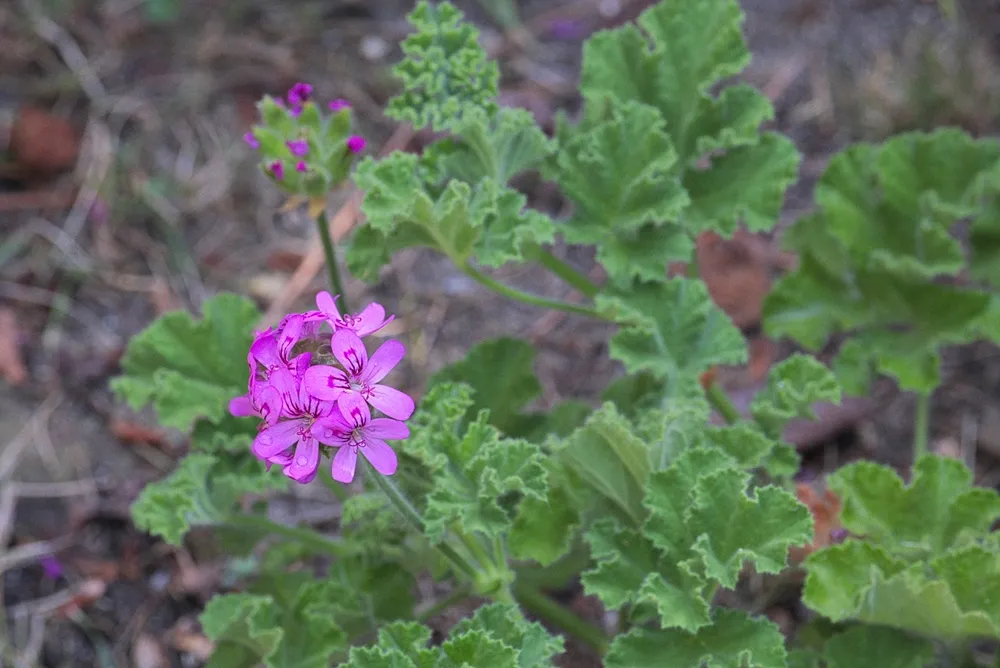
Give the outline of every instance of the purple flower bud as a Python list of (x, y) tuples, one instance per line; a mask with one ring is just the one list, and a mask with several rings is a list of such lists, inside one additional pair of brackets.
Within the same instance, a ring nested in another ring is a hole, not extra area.
[(57, 558), (52, 555), (48, 555), (40, 558), (40, 563), (45, 574), (49, 578), (55, 580), (59, 578), (63, 575), (63, 569), (61, 564)]
[(340, 111), (351, 107), (350, 102), (342, 98), (338, 98), (328, 103), (328, 107), (330, 111), (335, 113)]
[(244, 134), (243, 138), (246, 143), (253, 149), (257, 149), (260, 147), (260, 143), (251, 131)]
[(843, 543), (847, 538), (849, 534), (847, 530), (842, 528), (838, 528), (830, 532), (830, 538), (832, 543), (836, 544)]
[(284, 175), (284, 169), (283, 164), (279, 161), (274, 161), (269, 165), (269, 169), (276, 180), (281, 181)]
[(313, 87), (307, 83), (299, 82), (292, 86), (287, 95), (289, 103), (294, 107), (300, 107), (304, 102), (308, 101), (313, 91)]
[(306, 172), (308, 168), (307, 163), (303, 160), (299, 160), (296, 165), (296, 170), (301, 173)]
[(347, 148), (352, 153), (357, 154), (364, 150), (366, 143), (365, 138), (359, 135), (351, 135), (346, 141)]
[(308, 142), (304, 139), (299, 139), (286, 142), (287, 146), (292, 153), (297, 156), (305, 156), (309, 150)]

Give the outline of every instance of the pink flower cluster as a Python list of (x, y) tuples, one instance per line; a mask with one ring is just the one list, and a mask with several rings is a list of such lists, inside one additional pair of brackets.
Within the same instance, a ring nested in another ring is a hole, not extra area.
[[(385, 317), (384, 307), (373, 302), (356, 315), (340, 313), (335, 303), (336, 297), (321, 291), (316, 298), (317, 310), (288, 315), (278, 326), (256, 334), (247, 358), (250, 369), (248, 393), (231, 400), (229, 408), (234, 417), (255, 416), (263, 420), (252, 448), (255, 455), (269, 466), (282, 465), (284, 475), (300, 483), (308, 483), (317, 475), (322, 450), (332, 453), (332, 478), (345, 484), (353, 481), (359, 452), (383, 475), (392, 475), (397, 469), (397, 455), (385, 441), (407, 439), (410, 431), (404, 422), (415, 410), (411, 396), (380, 383), (403, 358), (406, 350), (400, 341), (387, 340), (369, 357), (362, 338), (384, 328), (395, 316)], [(373, 408), (386, 417), (372, 417)]]

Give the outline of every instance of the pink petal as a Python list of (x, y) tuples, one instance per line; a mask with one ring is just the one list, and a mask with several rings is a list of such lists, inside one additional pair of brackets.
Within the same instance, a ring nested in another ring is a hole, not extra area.
[(354, 329), (357, 334), (362, 337), (378, 331), (394, 319), (394, 315), (385, 320), (385, 310), (383, 306), (378, 303), (373, 302), (368, 305), (359, 313), (354, 318)]
[(259, 337), (251, 344), (250, 351), (251, 356), (265, 366), (274, 366), (280, 363), (277, 342), (273, 332), (269, 331)]
[(270, 386), (265, 386), (256, 393), (256, 399), (257, 403), (260, 408), (260, 414), (268, 426), (272, 426), (277, 422), (281, 415), (283, 404), (280, 393), (274, 388)]
[(281, 398), (283, 412), (287, 414), (296, 410), (298, 405), (299, 391), (299, 384), (291, 373), (287, 370), (283, 368), (277, 368), (269, 376), (267, 384), (279, 393)]
[(376, 418), (371, 421), (365, 429), (364, 434), (366, 438), (373, 437), (378, 439), (401, 440), (409, 437), (410, 432), (406, 424), (395, 419), (381, 418)]
[(352, 430), (363, 427), (369, 423), (371, 419), (370, 411), (367, 404), (362, 396), (357, 392), (345, 392), (338, 400), (338, 407), (345, 421), (350, 425)]
[(318, 309), (333, 319), (338, 320), (341, 318), (340, 312), (336, 305), (336, 300), (338, 296), (331, 296), (329, 292), (321, 291), (316, 295), (316, 302)]
[(377, 471), (384, 475), (391, 475), (395, 473), (397, 469), (398, 462), (396, 454), (388, 444), (378, 439), (370, 438), (366, 438), (366, 442), (365, 446), (361, 448), (361, 452)]
[(368, 356), (364, 344), (357, 334), (350, 330), (339, 330), (331, 337), (331, 348), (334, 355), (350, 376), (357, 376), (363, 373), (368, 361)]
[(306, 391), (313, 396), (323, 400), (337, 400), (346, 390), (350, 389), (350, 384), (346, 373), (341, 369), (332, 366), (322, 365), (316, 365), (306, 370), (302, 378), (302, 384)]
[(339, 448), (332, 461), (331, 474), (332, 478), (337, 481), (343, 483), (350, 483), (354, 478), (357, 460), (357, 448), (352, 446), (345, 446)]
[(301, 315), (294, 315), (287, 318), (287, 321), (281, 331), (278, 341), (279, 352), (282, 360), (287, 360), (290, 356), (291, 350), (300, 339), (303, 325), (303, 319)]
[(289, 369), (296, 377), (301, 378), (306, 370), (308, 369), (311, 361), (312, 353), (306, 352), (295, 357), (288, 365)]
[(261, 458), (268, 459), (285, 451), (298, 441), (300, 424), (299, 420), (288, 420), (274, 425), (261, 431), (254, 440), (252, 448), (254, 454)]
[(391, 418), (399, 420), (406, 420), (411, 416), (415, 409), (414, 401), (409, 395), (394, 388), (383, 385), (376, 385), (368, 389), (365, 394), (368, 401), (372, 406)]
[(362, 382), (369, 384), (375, 384), (389, 374), (392, 370), (405, 356), (405, 347), (400, 341), (390, 340), (382, 344), (371, 357), (368, 361), (361, 378)]
[(284, 469), (284, 474), (293, 480), (304, 483), (312, 480), (317, 472), (320, 458), (318, 442), (314, 438), (308, 437), (302, 437), (299, 442), (290, 463)]
[(251, 402), (249, 395), (241, 395), (230, 400), (229, 405), (229, 410), (230, 414), (236, 417), (246, 417), (258, 415)]

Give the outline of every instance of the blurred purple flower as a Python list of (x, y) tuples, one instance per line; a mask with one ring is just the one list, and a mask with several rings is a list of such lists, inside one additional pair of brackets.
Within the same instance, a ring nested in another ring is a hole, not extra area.
[(53, 555), (46, 555), (40, 559), (40, 564), (46, 577), (53, 580), (56, 580), (63, 576), (64, 571), (62, 566), (58, 559)]
[(296, 171), (302, 173), (306, 172), (308, 169), (308, 164), (303, 160), (301, 160), (296, 163)]
[(269, 165), (269, 169), (275, 179), (279, 181), (283, 180), (284, 173), (284, 169), (283, 164), (279, 161), (274, 161)]
[(292, 86), (287, 95), (288, 102), (293, 108), (300, 107), (309, 100), (313, 90), (313, 88), (310, 84), (299, 82)]
[(244, 134), (243, 138), (247, 145), (251, 148), (256, 150), (260, 147), (260, 143), (255, 136), (252, 131), (250, 131)]
[(328, 103), (328, 107), (330, 111), (335, 113), (340, 111), (351, 107), (351, 103), (347, 100), (342, 98), (338, 98)]
[(309, 146), (307, 140), (303, 139), (297, 139), (285, 142), (287, 146), (294, 156), (304, 156), (308, 154), (309, 150)]
[(366, 146), (366, 142), (365, 138), (359, 135), (351, 135), (346, 141), (347, 148), (352, 153), (356, 154), (362, 152)]

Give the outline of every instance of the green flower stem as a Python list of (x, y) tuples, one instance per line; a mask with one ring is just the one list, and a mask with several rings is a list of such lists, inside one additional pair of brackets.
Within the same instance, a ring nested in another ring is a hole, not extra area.
[(603, 630), (585, 621), (548, 597), (538, 590), (518, 581), (513, 585), (514, 597), (524, 608), (552, 624), (561, 628), (590, 647), (602, 657), (606, 652), (608, 645), (608, 638)]
[[(381, 475), (370, 468), (369, 472), (392, 503), (414, 529), (423, 534), (424, 530), (424, 523), (419, 513), (398, 487), (386, 476)], [(448, 561), (459, 571), (474, 580), (478, 571), (448, 543), (443, 542), (435, 546)]]
[(612, 317), (599, 313), (595, 308), (543, 297), (519, 290), (494, 279), (467, 263), (459, 266), (460, 270), (474, 280), (488, 288), (510, 299), (542, 308), (583, 315), (597, 319), (611, 321)]
[(453, 525), (452, 529), (479, 564), (482, 570), (493, 570), (501, 564), (495, 564), (490, 555), (476, 536), (471, 536)]
[(341, 280), (338, 263), (326, 213), (325, 211), (320, 213), (316, 220), (319, 234), (322, 244), (331, 286), (335, 295), (340, 295), (340, 310), (345, 313), (350, 312), (345, 291)]
[(929, 425), (929, 419), (931, 396), (932, 395), (928, 392), (918, 394), (914, 422), (914, 438), (913, 455), (914, 461), (928, 451)]
[(326, 537), (311, 529), (286, 525), (275, 522), (265, 517), (254, 515), (232, 515), (226, 519), (224, 524), (233, 528), (258, 533), (269, 533), (286, 537), (330, 555), (342, 556), (349, 552), (341, 541)]
[(740, 413), (726, 393), (714, 379), (708, 386), (706, 390), (707, 398), (709, 402), (720, 414), (728, 424), (734, 424), (741, 421), (742, 417)]
[(585, 275), (579, 272), (567, 263), (554, 255), (549, 251), (540, 246), (536, 246), (529, 251), (528, 255), (554, 274), (587, 297), (593, 299), (600, 291), (600, 287), (595, 284)]

